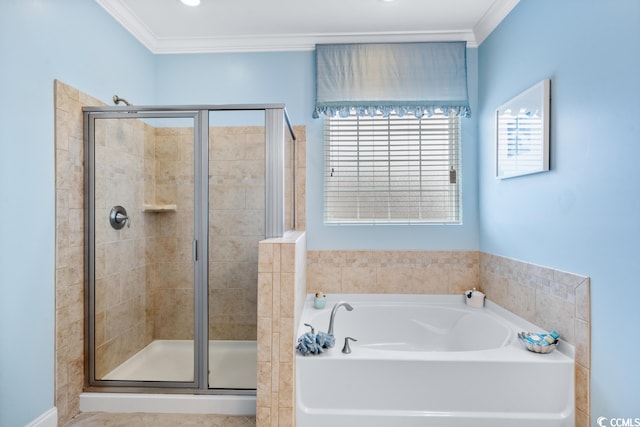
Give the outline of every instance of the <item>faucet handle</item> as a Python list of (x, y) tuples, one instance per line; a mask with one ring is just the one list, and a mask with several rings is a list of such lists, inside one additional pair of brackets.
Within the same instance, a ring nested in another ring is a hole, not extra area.
[(350, 337), (345, 337), (344, 345), (342, 349), (342, 353), (346, 354), (350, 354), (351, 353), (351, 349), (349, 344), (349, 340), (356, 341), (357, 341), (357, 339)]
[(315, 335), (315, 331), (314, 327), (310, 324), (306, 323), (304, 323), (304, 326), (306, 326), (310, 328), (311, 330), (311, 334)]

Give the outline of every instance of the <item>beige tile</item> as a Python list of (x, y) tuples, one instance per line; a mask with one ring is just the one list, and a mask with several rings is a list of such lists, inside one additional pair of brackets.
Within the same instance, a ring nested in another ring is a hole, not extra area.
[(554, 281), (564, 284), (573, 288), (577, 287), (587, 278), (584, 276), (558, 270), (553, 270), (554, 276)]
[[(352, 266), (346, 266), (341, 269), (341, 293), (374, 293), (379, 291), (377, 284), (377, 271), (375, 266), (366, 266), (362, 267)], [(321, 289), (328, 293), (330, 288), (323, 286)]]
[(306, 230), (306, 168), (298, 167), (296, 171), (296, 230)]
[(574, 305), (554, 296), (546, 294), (540, 290), (536, 290), (536, 318), (534, 323), (546, 330), (550, 330), (554, 329), (558, 331), (563, 339), (572, 344), (575, 342), (575, 328), (574, 323), (575, 319), (574, 315), (575, 311)]
[(284, 243), (280, 245), (281, 265), (281, 272), (285, 273), (290, 273), (295, 272), (295, 244), (291, 243)]
[(445, 266), (441, 267), (437, 265), (431, 265), (419, 267), (381, 267), (377, 269), (377, 291), (385, 293), (420, 294), (445, 294), (448, 290), (448, 268)]
[(517, 314), (521, 317), (531, 322), (536, 322), (536, 290), (533, 288), (525, 286), (517, 282), (513, 281), (507, 284), (507, 296), (505, 308)]
[(273, 272), (273, 244), (262, 242), (260, 242), (258, 246), (258, 272)]
[(576, 409), (589, 414), (589, 409), (590, 405), (589, 400), (589, 370), (577, 364), (575, 366), (575, 391)]
[(69, 401), (68, 384), (60, 386), (56, 386), (55, 395), (55, 399), (56, 407), (58, 414), (58, 423), (63, 425), (75, 415), (80, 411), (75, 411)]
[(274, 333), (280, 332), (280, 327), (281, 307), (281, 273), (272, 273), (272, 309), (271, 314), (273, 322), (272, 324), (273, 332)]
[(352, 251), (344, 251), (344, 267), (377, 267), (377, 262), (372, 259), (372, 251), (363, 251), (356, 250)]
[(272, 376), (272, 362), (257, 362), (257, 407), (271, 407)]
[(480, 277), (478, 264), (473, 264), (472, 266), (464, 265), (451, 265), (449, 272), (449, 277), (447, 291), (448, 294), (462, 294), (467, 290), (475, 288), (480, 289)]
[(279, 368), (279, 391), (278, 389), (279, 397), (279, 408), (294, 408), (294, 391), (293, 387), (294, 369), (294, 365), (291, 363), (282, 363), (281, 361)]
[(550, 268), (545, 267), (532, 264), (526, 264), (527, 269), (528, 281), (535, 285), (537, 285), (541, 287), (553, 281), (554, 281), (554, 270)]
[(576, 297), (575, 306), (576, 310), (575, 314), (576, 318), (586, 322), (590, 322), (590, 281), (588, 277), (577, 286), (576, 291)]
[(258, 317), (273, 318), (273, 273), (258, 273), (258, 303), (257, 307), (258, 311)]
[(290, 407), (279, 407), (279, 422), (278, 427), (295, 427), (295, 409)]
[(278, 357), (280, 362), (288, 363), (290, 364), (294, 362), (295, 350), (294, 351), (296, 341), (294, 320), (293, 318), (281, 317), (280, 322), (279, 346), (280, 346)]
[(210, 206), (210, 210), (218, 209), (233, 210), (241, 210), (245, 208), (246, 193), (246, 189), (244, 185), (221, 184), (211, 184), (209, 188)]
[(327, 294), (343, 292), (342, 288), (341, 271), (340, 267), (338, 267), (331, 265), (327, 266), (323, 264), (311, 264), (307, 264), (306, 272), (307, 292), (314, 293), (318, 291), (322, 291)]
[(282, 244), (274, 244), (273, 253), (273, 271), (278, 273), (281, 272), (281, 250)]
[(586, 413), (576, 408), (575, 413), (575, 427), (590, 427), (589, 415)]
[(59, 80), (54, 80), (54, 92), (56, 107), (64, 111), (70, 112), (74, 111), (75, 105), (79, 100), (79, 91), (73, 87), (64, 83)]
[(575, 320), (575, 362), (588, 369), (590, 369), (590, 324), (581, 320)]
[(376, 284), (374, 292), (394, 293), (411, 293), (410, 283), (409, 282), (411, 278), (411, 270), (405, 267), (388, 266), (390, 267), (380, 267), (376, 269)]
[(493, 273), (485, 273), (481, 279), (481, 286), (486, 294), (488, 299), (501, 306), (506, 307), (508, 302), (508, 290), (509, 282), (507, 278)]
[(280, 276), (281, 281), (280, 284), (280, 317), (292, 318), (294, 317), (295, 299), (294, 301), (295, 287), (295, 273), (281, 273)]
[(271, 396), (272, 401), (271, 406), (271, 417), (272, 427), (279, 427), (279, 395), (277, 392), (273, 392)]
[(258, 317), (257, 326), (257, 338), (258, 342), (257, 351), (257, 362), (267, 362), (271, 361), (272, 332), (272, 319), (269, 317)]
[(271, 416), (270, 412), (271, 410), (270, 405), (266, 407), (262, 406), (258, 406), (256, 412), (256, 427), (271, 427)]
[(423, 294), (447, 294), (449, 289), (449, 268), (447, 264), (439, 264), (435, 265), (425, 266), (420, 268), (416, 268), (412, 276), (410, 293)]
[(250, 209), (265, 209), (265, 186), (263, 182), (253, 182), (250, 184), (244, 185), (246, 195), (245, 200), (245, 208)]
[(272, 351), (271, 358), (272, 362), (271, 373), (271, 392), (277, 392), (279, 388), (280, 364), (280, 333), (272, 333), (272, 342), (271, 347)]
[(326, 250), (321, 251), (316, 251), (317, 261), (319, 264), (334, 267), (341, 267), (345, 265), (345, 257), (349, 251), (342, 251), (338, 250), (336, 251)]

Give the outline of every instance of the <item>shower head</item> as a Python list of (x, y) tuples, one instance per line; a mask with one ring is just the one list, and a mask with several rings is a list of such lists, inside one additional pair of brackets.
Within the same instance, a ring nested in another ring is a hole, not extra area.
[(113, 101), (115, 105), (119, 105), (120, 102), (124, 103), (127, 106), (131, 106), (131, 105), (126, 99), (122, 98), (117, 95), (114, 95), (113, 97)]

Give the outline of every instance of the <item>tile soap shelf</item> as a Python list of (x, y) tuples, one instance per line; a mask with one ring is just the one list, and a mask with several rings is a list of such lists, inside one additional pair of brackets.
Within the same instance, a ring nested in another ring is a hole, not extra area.
[(176, 204), (144, 204), (143, 207), (143, 211), (146, 212), (175, 212), (177, 207)]

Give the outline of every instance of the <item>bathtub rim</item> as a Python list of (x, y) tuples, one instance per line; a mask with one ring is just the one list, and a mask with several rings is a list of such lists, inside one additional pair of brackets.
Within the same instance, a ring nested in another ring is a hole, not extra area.
[[(336, 340), (335, 348), (318, 355), (303, 356), (296, 351), (296, 359), (341, 357), (375, 359), (423, 360), (428, 359), (435, 360), (443, 358), (459, 360), (510, 360), (514, 357), (526, 360), (533, 358), (543, 362), (557, 362), (567, 358), (567, 362), (574, 363), (575, 357), (575, 347), (561, 338), (556, 350), (547, 354), (539, 354), (526, 350), (517, 338), (517, 332), (524, 331), (544, 333), (544, 329), (522, 318), (487, 298), (484, 307), (476, 308), (466, 305), (464, 295), (448, 294), (366, 294), (344, 293), (328, 294), (325, 308), (321, 310), (314, 308), (313, 300), (316, 294), (308, 293), (305, 298), (303, 309), (296, 330), (296, 338), (308, 331), (308, 327), (304, 326), (310, 316), (317, 315), (318, 311), (330, 311), (337, 302), (344, 301), (355, 304), (360, 303), (372, 304), (377, 302), (389, 304), (434, 305), (451, 306), (451, 308), (474, 312), (483, 312), (498, 319), (502, 323), (508, 326), (512, 330), (510, 341), (503, 347), (479, 350), (442, 352), (422, 351), (413, 352), (377, 350), (361, 347), (359, 352), (345, 355), (340, 352), (343, 343)], [(317, 330), (325, 330), (323, 325), (315, 325)]]

